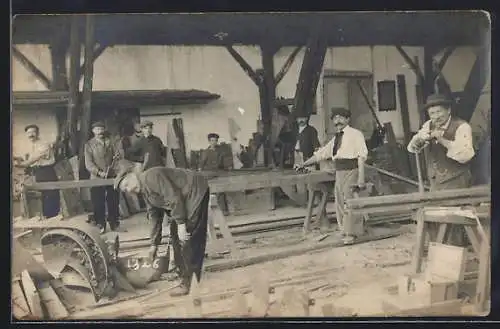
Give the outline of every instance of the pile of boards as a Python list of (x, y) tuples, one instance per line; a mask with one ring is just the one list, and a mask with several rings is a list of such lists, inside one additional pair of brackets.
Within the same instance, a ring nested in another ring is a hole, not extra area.
[(463, 302), (459, 297), (459, 289), (460, 285), (465, 279), (465, 268), (467, 261), (467, 249), (465, 248), (432, 242), (429, 245), (429, 249), (425, 271), (416, 275), (405, 275), (399, 278), (396, 294), (386, 299), (382, 306), (384, 312), (388, 315), (424, 316), (435, 315), (449, 316), (460, 315)]
[(66, 289), (60, 280), (55, 280), (39, 282), (32, 277), (26, 269), (19, 275), (15, 276), (12, 280), (12, 296), (11, 300), (12, 306), (12, 315), (17, 320), (63, 319), (68, 317), (71, 313), (75, 311), (77, 303), (73, 298), (70, 291)]

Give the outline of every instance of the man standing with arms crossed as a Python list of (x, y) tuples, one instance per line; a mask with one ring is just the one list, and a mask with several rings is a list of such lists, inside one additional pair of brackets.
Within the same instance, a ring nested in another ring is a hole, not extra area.
[(150, 236), (151, 243), (150, 256), (152, 262), (156, 256), (157, 250), (162, 238), (162, 225), (165, 214), (170, 218), (170, 231), (174, 252), (174, 260), (179, 272), (181, 281), (178, 288), (170, 292), (171, 297), (189, 294), (193, 273), (200, 282), (207, 239), (207, 233), (208, 211), (210, 196), (207, 179), (200, 173), (190, 170), (177, 168), (155, 167), (139, 172), (129, 161), (122, 161), (120, 170), (115, 180), (114, 188), (129, 193), (142, 193), (147, 204), (150, 217), (153, 226)]
[(307, 160), (301, 165), (297, 165), (295, 169), (299, 170), (325, 160), (329, 159), (333, 160), (335, 171), (335, 182), (334, 193), (336, 205), (336, 216), (339, 227), (343, 234), (343, 240), (345, 244), (351, 244), (355, 242), (356, 238), (364, 233), (364, 229), (362, 224), (363, 218), (360, 216), (346, 216), (344, 208), (344, 204), (346, 200), (353, 198), (353, 185), (361, 189), (365, 189), (365, 164), (368, 154), (364, 136), (362, 132), (349, 126), (351, 114), (349, 110), (340, 108), (333, 108), (331, 115), (336, 131), (335, 136), (324, 146), (319, 149)]
[[(442, 95), (435, 94), (428, 97), (423, 110), (427, 110), (430, 120), (426, 121), (418, 132), (412, 138), (407, 147), (408, 151), (412, 153), (420, 153), (424, 148), (428, 147), (427, 164), (427, 168), (430, 184), (430, 190), (432, 191), (470, 187), (472, 183), (472, 177), (470, 169), (470, 161), (474, 157), (475, 153), (473, 146), (472, 130), (470, 125), (465, 121), (451, 114), (451, 100)], [(461, 234), (455, 226), (452, 234), (456, 244), (463, 245), (463, 231)], [(437, 235), (437, 228), (435, 224), (431, 230), (434, 240)]]
[[(103, 122), (96, 122), (92, 124), (92, 132), (95, 136), (85, 144), (85, 167), (90, 173), (91, 179), (99, 178), (103, 179), (115, 177), (116, 171), (116, 167), (118, 160), (123, 158), (123, 151), (120, 140), (112, 141), (109, 137), (105, 136), (105, 126)], [(107, 209), (107, 219), (111, 230), (115, 231), (119, 225), (119, 195), (115, 189), (111, 186), (97, 186), (91, 188), (91, 199), (93, 207), (94, 219), (100, 230), (101, 234), (105, 233), (106, 229), (106, 207)]]
[[(39, 134), (39, 127), (33, 124), (25, 127), (25, 131), (29, 140), (30, 150), (25, 156), (24, 159), (20, 158), (15, 158), (15, 166), (24, 168), (35, 177), (36, 182), (42, 182), (57, 181), (58, 179), (54, 169), (55, 159), (54, 150), (52, 145), (40, 139)], [(42, 214), (44, 218), (49, 218), (57, 216), (60, 211), (60, 199), (59, 190), (47, 190), (42, 192)]]

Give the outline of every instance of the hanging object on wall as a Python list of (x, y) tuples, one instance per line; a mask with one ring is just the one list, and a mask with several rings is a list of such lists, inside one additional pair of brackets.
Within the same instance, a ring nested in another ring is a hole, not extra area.
[(383, 80), (377, 82), (378, 99), (379, 111), (395, 111), (397, 107), (396, 102), (396, 82), (393, 80)]

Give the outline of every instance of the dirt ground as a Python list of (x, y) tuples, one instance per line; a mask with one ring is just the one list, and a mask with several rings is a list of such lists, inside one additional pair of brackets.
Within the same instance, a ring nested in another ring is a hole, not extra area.
[[(310, 316), (322, 316), (321, 306), (327, 302), (332, 303), (337, 307), (350, 307), (359, 315), (381, 312), (380, 300), (386, 293), (386, 288), (397, 283), (398, 277), (408, 272), (414, 236), (410, 226), (410, 232), (397, 237), (355, 245), (308, 253), (302, 255), (220, 272), (205, 272), (200, 288), (202, 294), (219, 292), (251, 285), (256, 277), (269, 278), (273, 287), (273, 282), (284, 281), (289, 277), (295, 277), (300, 274), (306, 273), (323, 272), (322, 276), (310, 282), (288, 286), (276, 287), (274, 293), (270, 295), (270, 301), (279, 300), (284, 291), (292, 286), (297, 290), (308, 291), (310, 298), (315, 299), (315, 305), (310, 310)], [(180, 303), (172, 307), (167, 307), (155, 312), (152, 308), (143, 316), (147, 318), (170, 317), (182, 317), (184, 313), (183, 307)], [(232, 299), (228, 299), (215, 302), (203, 304), (203, 314), (215, 316), (225, 305), (229, 310)], [(164, 281), (150, 284), (151, 288), (164, 289), (171, 283)], [(154, 304), (169, 296), (165, 294), (149, 301)]]

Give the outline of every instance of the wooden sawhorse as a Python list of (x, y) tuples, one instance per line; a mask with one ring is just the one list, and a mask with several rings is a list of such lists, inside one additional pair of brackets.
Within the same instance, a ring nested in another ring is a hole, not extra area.
[[(239, 257), (240, 254), (230, 230), (225, 217), (217, 202), (217, 198), (215, 194), (211, 194), (209, 204), (207, 232), (207, 254), (211, 257), (217, 258), (221, 255), (229, 251), (232, 258)], [(217, 233), (215, 229), (215, 224), (217, 224), (222, 235), (221, 239), (217, 238)]]
[(308, 198), (307, 211), (303, 226), (303, 232), (305, 235), (309, 233), (311, 229), (310, 227), (314, 209), (314, 201), (317, 194), (321, 195), (320, 196), (320, 201), (316, 209), (316, 216), (319, 220), (320, 224), (324, 224), (327, 218), (326, 213), (326, 208), (328, 193), (328, 188), (326, 184), (322, 183), (311, 185), (308, 188)]
[[(490, 242), (490, 234), (489, 225), (483, 225), (479, 219), (467, 217), (465, 214), (461, 215), (458, 207), (426, 207), (418, 209), (414, 219), (417, 221), (416, 236), (416, 243), (412, 258), (412, 271), (415, 275), (421, 272), (421, 268), (426, 234), (428, 233), (428, 223), (439, 223), (439, 229), (436, 242), (440, 243), (444, 243), (450, 225), (459, 225), (463, 226), (474, 251), (479, 256), (479, 268), (477, 286), (476, 290), (475, 303), (478, 311), (484, 311), (486, 307), (486, 303), (489, 298), (490, 292), (489, 290), (491, 277)], [(481, 211), (476, 217), (489, 221), (490, 219), (489, 211), (485, 212)]]

